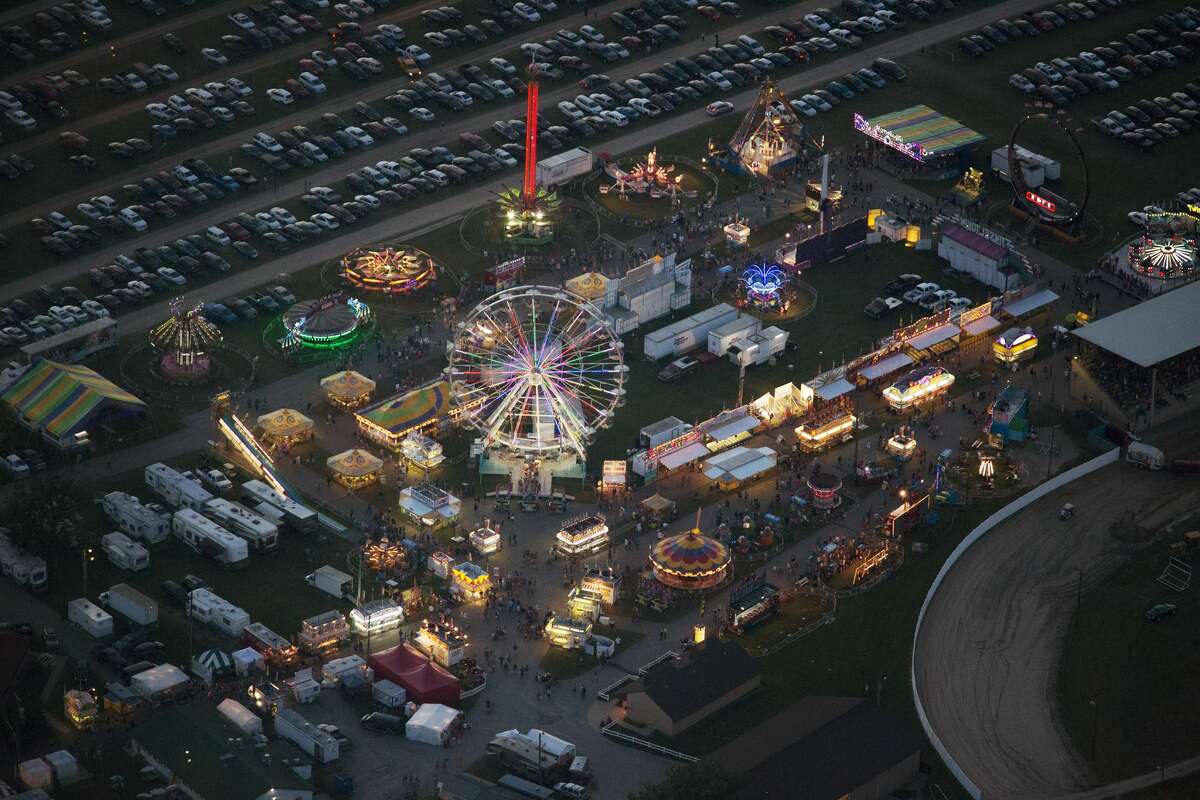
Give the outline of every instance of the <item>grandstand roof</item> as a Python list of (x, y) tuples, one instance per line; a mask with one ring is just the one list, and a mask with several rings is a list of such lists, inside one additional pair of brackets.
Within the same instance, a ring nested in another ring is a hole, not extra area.
[(88, 427), (93, 420), (108, 413), (129, 414), (145, 412), (146, 403), (87, 367), (39, 359), (0, 396), (0, 401), (10, 408), (27, 424), (43, 431), (49, 436), (60, 441)]
[(1200, 326), (1195, 323), (1196, 308), (1200, 301), (1200, 283), (1193, 283), (1071, 331), (1074, 335), (1128, 361), (1148, 368), (1179, 355), (1200, 347)]

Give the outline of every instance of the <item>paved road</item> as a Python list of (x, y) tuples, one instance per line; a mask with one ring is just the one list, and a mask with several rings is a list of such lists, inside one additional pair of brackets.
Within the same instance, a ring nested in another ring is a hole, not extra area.
[[(446, 142), (446, 136), (456, 137), (458, 133), (487, 127), (496, 118), (524, 117), (524, 99), (515, 99), (510, 102), (486, 104), (468, 114), (455, 114), (431, 104), (440, 121), (437, 127), (418, 125), (419, 132), (399, 141), (405, 149)], [(292, 113), (260, 125), (275, 131), (298, 124), (313, 125), (324, 112), (349, 110), (357, 101), (376, 102), (411, 83), (407, 77), (395, 76), (387, 80), (365, 83), (356, 91), (329, 93), (320, 102), (300, 102)], [(467, 63), (482, 63), (495, 56), (512, 56), (522, 41), (537, 41), (552, 37), (557, 30), (582, 20), (561, 18), (477, 49), (435, 51), (433, 69), (452, 69)], [(183, 158), (231, 152), (250, 139), (255, 129), (249, 128), (146, 162), (136, 170), (138, 178), (178, 164)], [(695, 54), (704, 48), (695, 40), (641, 55), (617, 64), (596, 66), (619, 80), (653, 68), (646, 64)], [(289, 184), (302, 184), (305, 178), (317, 184), (349, 169), (378, 160), (386, 146), (333, 161), (322, 170), (297, 171)], [(59, 195), (0, 216), (0, 228), (20, 224), (33, 217), (73, 206), (78, 200), (67, 202)], [(179, 91), (179, 85), (136, 98), (136, 103), (123, 102), (111, 110), (86, 118), (89, 126), (120, 118), (150, 102), (161, 101)], [(107, 177), (74, 187), (71, 196), (81, 198), (106, 193), (116, 194), (115, 189), (134, 175), (132, 171), (121, 176)], [(560, 100), (574, 98), (580, 92), (574, 80), (542, 95), (543, 110)], [(721, 31), (730, 38), (760, 30), (769, 11)], [(311, 41), (307, 46), (294, 46), (271, 52), (272, 62), (306, 55), (319, 44)], [(616, 0), (596, 9), (597, 14), (604, 15), (627, 5), (623, 0)], [(57, 140), (57, 128), (26, 141), (39, 144)], [(260, 106), (271, 103), (265, 96), (266, 86), (255, 86), (256, 94), (251, 100)], [(245, 64), (239, 63), (231, 75), (244, 74)], [(822, 0), (807, 0), (805, 7), (817, 7)], [(442, 52), (459, 53), (442, 61)], [(397, 114), (409, 122), (414, 122), (405, 114)], [(446, 134), (447, 123), (453, 131)]]
[[(915, 686), (933, 727), (954, 759), (987, 798), (1032, 798), (1111, 796), (1089, 792), (1097, 781), (1058, 720), (1057, 683), (1065, 632), (1071, 621), (1079, 591), (1102, 582), (1121, 559), (1121, 546), (1110, 534), (1110, 528), (1128, 509), (1136, 509), (1140, 525), (1163, 525), (1194, 505), (1200, 493), (1194, 483), (1172, 475), (1143, 471), (1119, 462), (1030, 505), (970, 548), (950, 572), (929, 605), (915, 645)], [(1074, 519), (1060, 523), (1056, 514), (1064, 502), (1076, 505)], [(1123, 497), (1120, 505), (1109, 502), (1116, 493)]]
[[(893, 58), (982, 25), (995, 18), (1020, 14), (1039, 5), (1038, 0), (1009, 0), (951, 20), (827, 61), (781, 81), (783, 88), (790, 92), (827, 81), (880, 56)], [(341, 160), (334, 165), (279, 184), (277, 191), (247, 194), (245, 202), (223, 206), (162, 228), (139, 243), (158, 244), (224, 221), (241, 210), (256, 210), (300, 194), (308, 186), (335, 180), (351, 170), (403, 151), (384, 147)], [(512, 177), (473, 185), (469, 190), (440, 199), (438, 194), (428, 196), (423, 205), (401, 216), (355, 228), (355, 241), (364, 242), (402, 236), (444, 220), (453, 218), (491, 198)], [(349, 246), (339, 239), (330, 239), (302, 250), (291, 257), (234, 273), (207, 291), (212, 296), (224, 296), (235, 291), (233, 287), (256, 286), (282, 269), (291, 270), (341, 254)], [(604, 148), (617, 154), (667, 139), (673, 134), (703, 126), (709, 121), (702, 107), (682, 114), (673, 114), (604, 143)], [(20, 278), (5, 285), (10, 297), (31, 291), (43, 283), (59, 283), (79, 276), (89, 265), (111, 261), (114, 256), (133, 249), (133, 242), (125, 242)], [(403, 139), (403, 149), (442, 143), (455, 136), (458, 131), (428, 130)], [(726, 97), (740, 109), (746, 109), (757, 92), (753, 88)], [(137, 330), (142, 312), (133, 313), (128, 326)], [(550, 93), (551, 99), (574, 93), (569, 88)]]

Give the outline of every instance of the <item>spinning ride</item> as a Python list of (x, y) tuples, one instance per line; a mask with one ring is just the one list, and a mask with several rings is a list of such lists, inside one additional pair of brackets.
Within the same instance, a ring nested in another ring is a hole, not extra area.
[(212, 368), (211, 350), (222, 342), (223, 337), (220, 330), (203, 316), (201, 303), (186, 309), (180, 297), (171, 302), (172, 316), (153, 329), (149, 335), (151, 345), (163, 354), (159, 362), (162, 377), (173, 383), (199, 383), (209, 380)]
[(662, 584), (675, 589), (694, 590), (709, 588), (721, 584), (728, 575), (731, 561), (729, 548), (716, 539), (704, 535), (697, 527), (685, 533), (665, 538), (656, 543), (651, 552), (650, 559), (655, 579)]
[(408, 294), (425, 286), (437, 277), (433, 258), (427, 253), (411, 246), (355, 249), (343, 257), (341, 265), (343, 275), (349, 283), (364, 289), (392, 294)]
[(639, 161), (627, 172), (623, 170), (613, 161), (608, 162), (604, 168), (606, 173), (615, 180), (614, 184), (600, 186), (599, 191), (604, 195), (615, 191), (623, 200), (630, 193), (646, 195), (654, 199), (669, 197), (673, 205), (679, 203), (681, 198), (692, 198), (698, 194), (694, 189), (686, 190), (681, 187), (685, 176), (681, 173), (675, 174), (676, 166), (672, 164), (664, 164), (659, 162), (656, 148), (651, 150), (643, 161)]
[(1130, 268), (1139, 274), (1152, 278), (1168, 280), (1190, 277), (1196, 273), (1197, 239), (1193, 236), (1187, 236), (1170, 233), (1148, 233), (1130, 244), (1128, 252)]
[(529, 458), (570, 453), (582, 458), (595, 432), (609, 424), (616, 408), (624, 404), (626, 367), (623, 361), (622, 343), (596, 307), (573, 293), (547, 286), (520, 286), (500, 292), (480, 303), (458, 326), (457, 334), (449, 346), (447, 375), (456, 404), (474, 409), (462, 419), (480, 432), (485, 447), (497, 447)]
[(333, 294), (321, 298), (295, 303), (284, 314), (282, 320), (287, 333), (283, 343), (285, 348), (298, 347), (323, 350), (342, 349), (349, 347), (359, 338), (360, 326), (371, 319), (371, 311), (368, 305), (357, 299), (339, 294)]
[(553, 240), (553, 216), (560, 204), (557, 193), (537, 182), (538, 106), (539, 85), (536, 65), (530, 65), (527, 87), (527, 103), (524, 154), (523, 184), (520, 190), (505, 188), (499, 195), (499, 203), (504, 213), (505, 235), (513, 243), (535, 245), (545, 244)]
[(742, 274), (741, 283), (745, 290), (747, 301), (756, 308), (771, 309), (777, 308), (781, 302), (781, 291), (786, 281), (786, 276), (782, 269), (774, 265), (751, 265)]

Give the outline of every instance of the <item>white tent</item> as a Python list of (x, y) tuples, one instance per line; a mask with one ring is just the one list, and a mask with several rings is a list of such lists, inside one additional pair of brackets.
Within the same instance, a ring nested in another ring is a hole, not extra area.
[(406, 738), (417, 742), (421, 742), (436, 746), (442, 746), (449, 737), (451, 728), (460, 713), (455, 709), (444, 705), (427, 703), (421, 706), (415, 714), (410, 717), (406, 724)]
[(232, 653), (232, 657), (238, 676), (243, 676), (252, 671), (265, 669), (265, 660), (261, 654), (252, 648), (247, 647)]
[(239, 730), (243, 735), (248, 736), (262, 733), (263, 727), (261, 719), (238, 701), (231, 698), (227, 698), (217, 705), (217, 709), (223, 718)]
[(156, 699), (188, 683), (189, 679), (183, 671), (171, 664), (163, 664), (153, 668), (134, 675), (130, 683), (130, 687), (141, 696), (148, 699)]

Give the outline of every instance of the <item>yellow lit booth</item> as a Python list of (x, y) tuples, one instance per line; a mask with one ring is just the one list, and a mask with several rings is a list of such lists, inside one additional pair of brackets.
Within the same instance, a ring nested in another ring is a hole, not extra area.
[(289, 446), (310, 440), (313, 436), (313, 421), (295, 409), (283, 408), (258, 417), (257, 423), (262, 432), (265, 439), (279, 446)]
[(1038, 345), (1038, 338), (1031, 327), (1014, 327), (1001, 334), (993, 345), (993, 352), (996, 361), (1003, 364), (1013, 364), (1033, 357)]
[(351, 449), (327, 458), (326, 464), (334, 480), (352, 491), (363, 488), (379, 481), (384, 462), (373, 454), (362, 449)]
[(325, 393), (327, 401), (330, 405), (347, 410), (359, 408), (369, 402), (377, 385), (374, 381), (355, 371), (349, 370), (344, 370), (323, 378), (320, 383), (322, 389)]
[(477, 564), (468, 561), (457, 564), (451, 569), (451, 587), (461, 593), (467, 601), (471, 601), (483, 599), (491, 585), (489, 573)]
[(911, 371), (883, 390), (883, 397), (894, 411), (904, 413), (947, 392), (955, 380), (955, 376), (942, 367), (936, 365), (923, 367)]

